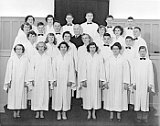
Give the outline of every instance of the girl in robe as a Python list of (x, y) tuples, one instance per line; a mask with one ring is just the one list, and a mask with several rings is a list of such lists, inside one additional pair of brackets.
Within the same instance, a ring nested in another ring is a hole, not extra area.
[(121, 112), (125, 110), (127, 111), (128, 109), (127, 92), (128, 86), (130, 82), (130, 77), (129, 66), (128, 61), (121, 56), (120, 51), (122, 48), (121, 44), (118, 41), (111, 46), (112, 53), (113, 51), (113, 56), (108, 59), (109, 60), (105, 62), (105, 66), (107, 83), (105, 84), (104, 99), (104, 109), (110, 111), (110, 120), (113, 120), (113, 114), (114, 110), (117, 114), (117, 118), (119, 122), (121, 119)]
[(27, 91), (25, 87), (27, 86), (26, 84), (28, 81), (28, 62), (29, 64), (28, 58), (24, 55), (25, 49), (23, 45), (21, 44), (17, 44), (14, 48), (15, 55), (11, 56), (8, 61), (7, 66), (5, 78), (4, 90), (6, 90), (8, 94), (8, 103), (7, 108), (11, 110), (13, 110), (13, 117), (15, 118), (19, 118), (20, 116), (20, 110), (23, 109), (27, 109)]
[(82, 64), (82, 69), (79, 78), (81, 83), (81, 87), (83, 91), (83, 109), (87, 110), (88, 112), (88, 114), (87, 119), (91, 119), (91, 117), (94, 119), (96, 119), (96, 110), (100, 109), (101, 107), (101, 90), (102, 82), (106, 81), (105, 80), (105, 73), (104, 68), (103, 59), (100, 54), (97, 53), (98, 49), (97, 45), (93, 42), (92, 42), (87, 45), (87, 50), (88, 54), (83, 58), (85, 58), (83, 63)]
[(63, 41), (59, 44), (58, 48), (60, 51), (59, 55), (58, 53), (54, 61), (53, 67), (55, 72), (56, 80), (53, 85), (52, 98), (52, 109), (56, 111), (57, 111), (57, 120), (61, 120), (62, 119), (66, 120), (67, 118), (66, 112), (71, 109), (71, 90), (73, 86), (74, 88), (75, 80), (75, 72), (74, 68), (73, 59), (69, 53), (68, 52), (70, 47), (69, 47), (68, 43), (67, 43)]

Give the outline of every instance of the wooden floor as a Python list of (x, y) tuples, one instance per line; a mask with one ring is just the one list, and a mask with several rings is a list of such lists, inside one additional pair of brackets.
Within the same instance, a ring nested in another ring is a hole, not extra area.
[(14, 119), (12, 116), (12, 111), (8, 110), (5, 107), (6, 112), (0, 114), (0, 126), (158, 126), (158, 117), (154, 115), (156, 111), (152, 108), (151, 107), (151, 111), (149, 113), (149, 122), (147, 123), (137, 123), (135, 119), (136, 119), (136, 116), (134, 111), (132, 110), (130, 110), (126, 112), (122, 112), (122, 118), (121, 122), (117, 122), (116, 118), (112, 121), (109, 120), (109, 112), (105, 110), (102, 109), (97, 111), (97, 119), (95, 120), (87, 120), (87, 111), (83, 110), (81, 107), (81, 101), (82, 100), (73, 98), (72, 101), (72, 109), (67, 114), (68, 120), (63, 121), (65, 120), (57, 121), (56, 118), (56, 112), (51, 110), (50, 110), (47, 112), (45, 112), (45, 119), (35, 119), (34, 117), (35, 113), (29, 109), (21, 111), (21, 118), (17, 119)]

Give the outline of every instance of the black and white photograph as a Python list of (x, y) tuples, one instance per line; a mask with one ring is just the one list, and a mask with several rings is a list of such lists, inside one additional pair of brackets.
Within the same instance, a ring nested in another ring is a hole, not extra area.
[(160, 126), (160, 0), (0, 0), (0, 126)]

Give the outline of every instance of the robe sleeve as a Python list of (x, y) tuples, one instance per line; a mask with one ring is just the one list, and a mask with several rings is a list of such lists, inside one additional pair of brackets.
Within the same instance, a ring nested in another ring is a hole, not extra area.
[(79, 81), (82, 82), (87, 80), (87, 63), (86, 62), (87, 58), (85, 56), (84, 59), (82, 62), (82, 64), (80, 68), (79, 75)]
[(106, 82), (109, 82), (109, 78), (110, 78), (109, 74), (110, 70), (109, 60), (105, 60), (105, 74)]
[(76, 46), (73, 46), (73, 51), (74, 55), (73, 53), (74, 61), (74, 65), (76, 72), (78, 69), (78, 56), (77, 52), (78, 54)]
[(28, 57), (26, 63), (25, 76), (25, 82), (29, 82), (29, 61)]
[(105, 76), (105, 69), (103, 59), (101, 55), (100, 57), (100, 65), (99, 63), (100, 67), (100, 81), (106, 82), (104, 81), (106, 81)]
[(12, 74), (13, 66), (13, 62), (12, 58), (9, 58), (7, 65), (5, 77), (5, 80), (3, 89), (6, 91), (8, 87), (8, 85), (6, 84), (11, 83), (12, 79)]
[(53, 79), (54, 82), (55, 80), (56, 82), (57, 78), (56, 65), (56, 58), (52, 58), (52, 64), (51, 62), (52, 67)]
[(131, 84), (130, 83), (130, 75), (129, 64), (127, 60), (124, 60), (123, 65), (123, 83)]
[(35, 74), (35, 60), (37, 59), (33, 59), (36, 57), (32, 56), (29, 63), (29, 69), (28, 67), (29, 71), (28, 81), (34, 81), (35, 79), (34, 80)]
[(148, 70), (149, 68), (148, 75), (147, 79), (148, 77), (148, 86), (151, 87), (152, 92), (155, 92), (154, 79), (153, 65), (151, 61), (149, 62), (149, 66)]
[(52, 81), (54, 81), (53, 72), (51, 61), (51, 56), (50, 58), (49, 56), (47, 65), (48, 69), (48, 81), (54, 82)]

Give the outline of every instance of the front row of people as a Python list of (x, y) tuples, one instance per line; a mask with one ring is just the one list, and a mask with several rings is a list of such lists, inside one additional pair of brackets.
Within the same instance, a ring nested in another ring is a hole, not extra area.
[(110, 119), (113, 120), (114, 116), (113, 112), (117, 112), (117, 118), (120, 122), (121, 118), (121, 111), (128, 111), (127, 91), (128, 92), (131, 84), (133, 86), (134, 98), (134, 110), (137, 111), (137, 120), (140, 121), (143, 119), (147, 122), (147, 118), (149, 109), (149, 92), (154, 92), (153, 69), (152, 62), (146, 56), (147, 50), (145, 46), (139, 46), (139, 52), (140, 58), (133, 59), (133, 65), (130, 65), (128, 61), (121, 55), (121, 51), (122, 47), (120, 43), (116, 42), (111, 47), (113, 55), (105, 61), (99, 53), (98, 46), (93, 42), (89, 43), (86, 48), (88, 53), (84, 57), (83, 61), (78, 69), (78, 85), (78, 87), (76, 83), (76, 73), (74, 68), (74, 62), (71, 53), (67, 53), (70, 48), (67, 42), (61, 42), (58, 47), (59, 52), (53, 60), (45, 53), (47, 47), (44, 42), (39, 42), (36, 46), (37, 52), (30, 60), (24, 55), (25, 51), (25, 47), (21, 44), (17, 44), (14, 48), (15, 55), (11, 56), (8, 61), (6, 72), (4, 88), (8, 93), (8, 109), (14, 110), (13, 114), (14, 118), (20, 117), (20, 109), (27, 109), (27, 91), (32, 90), (31, 106), (31, 110), (36, 111), (35, 118), (44, 118), (43, 111), (48, 111), (49, 95), (49, 89), (53, 90), (52, 91), (52, 109), (57, 111), (57, 120), (67, 119), (66, 111), (71, 110), (71, 89), (76, 87), (81, 94), (83, 102), (83, 109), (88, 111), (87, 119), (96, 119), (96, 110), (101, 108), (102, 94), (103, 89), (103, 93), (104, 109), (110, 111)]

